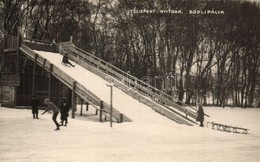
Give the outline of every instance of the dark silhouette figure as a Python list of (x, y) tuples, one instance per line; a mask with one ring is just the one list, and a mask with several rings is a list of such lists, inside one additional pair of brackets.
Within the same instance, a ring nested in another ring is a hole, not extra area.
[(68, 54), (66, 54), (68, 53), (64, 54), (62, 61), (62, 64), (67, 65), (68, 64), (73, 67), (76, 65), (74, 65), (70, 62), (68, 58)]
[(56, 129), (54, 130), (60, 130), (59, 125), (57, 121), (57, 116), (60, 110), (59, 109), (56, 105), (47, 98), (44, 100), (44, 104), (46, 104), (48, 106), (46, 110), (42, 113), (42, 115), (47, 112), (50, 111), (54, 112), (53, 113), (52, 119), (54, 122), (56, 126)]
[(69, 109), (69, 105), (66, 100), (67, 99), (62, 99), (61, 106), (60, 105), (61, 110), (60, 108), (61, 118), (61, 125), (67, 126), (68, 120), (69, 113), (68, 115)]
[(32, 109), (33, 119), (40, 119), (38, 117), (38, 113), (39, 101), (36, 97), (35, 95), (34, 95), (31, 100), (31, 105)]
[(204, 127), (203, 123), (204, 119), (204, 111), (201, 105), (200, 105), (198, 110), (197, 113), (198, 115), (196, 121), (199, 121), (200, 122), (200, 126), (203, 127)]

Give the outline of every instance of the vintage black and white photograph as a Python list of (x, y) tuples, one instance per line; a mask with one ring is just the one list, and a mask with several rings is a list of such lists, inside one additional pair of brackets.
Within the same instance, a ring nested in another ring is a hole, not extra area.
[(0, 0), (0, 162), (7, 162), (260, 162), (260, 156), (260, 0)]

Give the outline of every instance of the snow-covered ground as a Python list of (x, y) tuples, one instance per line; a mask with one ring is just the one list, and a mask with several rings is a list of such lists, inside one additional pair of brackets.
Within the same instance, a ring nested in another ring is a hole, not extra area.
[(260, 159), (260, 129), (259, 125), (260, 121), (260, 109), (252, 109), (228, 108), (224, 109), (220, 108), (203, 108), (211, 117), (207, 120), (230, 124), (239, 125), (250, 129), (248, 134), (229, 133), (213, 130), (211, 128), (194, 126), (179, 125), (167, 119), (161, 120), (163, 117), (157, 116), (154, 121), (148, 120), (143, 120), (143, 122), (134, 122), (118, 124), (114, 123), (112, 128), (110, 128), (109, 122), (100, 123), (94, 113), (93, 108), (88, 112), (84, 111), (85, 117), (76, 116), (76, 119), (69, 119), (69, 123), (67, 127), (61, 127), (61, 131), (54, 131), (55, 126), (51, 119), (51, 114), (45, 114), (41, 116), (39, 120), (32, 119), (31, 111), (27, 109), (12, 109), (0, 107), (0, 162), (35, 162), (39, 161), (46, 162), (76, 162), (119, 161), (139, 162), (152, 161), (178, 161), (185, 161), (189, 162), (194, 161), (210, 161), (242, 162), (253, 161), (258, 162)]
[[(32, 119), (31, 111), (27, 109), (12, 109), (0, 107), (0, 161), (14, 161), (35, 162), (39, 161), (48, 162), (48, 161), (55, 162), (86, 162), (111, 161), (115, 162), (120, 161), (138, 162), (153, 161), (189, 161), (237, 161), (260, 161), (260, 109), (220, 108), (204, 108), (205, 112), (211, 117), (206, 119), (205, 126), (207, 121), (213, 121), (225, 124), (234, 125), (249, 128), (249, 134), (228, 133), (214, 130), (210, 128), (194, 126), (180, 125), (157, 113), (147, 106), (139, 102), (118, 89), (114, 87), (113, 92), (113, 103), (114, 107), (126, 115), (134, 121), (120, 124), (114, 123), (112, 128), (110, 128), (109, 122), (100, 123), (98, 117), (94, 115), (94, 109), (90, 107), (90, 111), (84, 111), (84, 117), (76, 115), (76, 119), (69, 119), (69, 125), (66, 127), (62, 127), (60, 131), (54, 131), (55, 126), (51, 119), (51, 114), (45, 114), (38, 120)], [(106, 86), (107, 82), (78, 65), (74, 68), (70, 68), (61, 64), (62, 55), (47, 52), (37, 52), (49, 60), (92, 92), (108, 103), (110, 100), (110, 89)]]

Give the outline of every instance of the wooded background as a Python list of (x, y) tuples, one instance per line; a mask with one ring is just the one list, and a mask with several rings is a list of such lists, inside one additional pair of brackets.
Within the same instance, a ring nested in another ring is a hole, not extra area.
[[(15, 35), (19, 32), (27, 38), (58, 42), (67, 41), (73, 36), (73, 42), (79, 47), (111, 63), (117, 67), (141, 79), (148, 78), (154, 86), (165, 91), (181, 100), (189, 104), (200, 98), (204, 103), (219, 106), (240, 106), (247, 107), (256, 106), (260, 107), (260, 4), (256, 2), (224, 0), (195, 0), (191, 1), (181, 0), (76, 0), (0, 0), (1, 37), (5, 34)], [(183, 14), (159, 13), (130, 13), (132, 9), (141, 10), (163, 10), (176, 9), (181, 10)], [(189, 10), (205, 11), (210, 10), (223, 10), (226, 14), (189, 14)], [(0, 59), (2, 60), (2, 51)]]

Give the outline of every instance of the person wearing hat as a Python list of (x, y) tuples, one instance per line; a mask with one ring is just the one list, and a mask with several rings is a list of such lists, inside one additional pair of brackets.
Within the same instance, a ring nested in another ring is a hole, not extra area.
[(40, 119), (38, 117), (38, 113), (39, 101), (34, 94), (31, 100), (31, 105), (32, 109), (33, 119)]
[(49, 111), (52, 111), (53, 113), (52, 119), (54, 122), (56, 126), (56, 129), (54, 130), (60, 130), (59, 125), (57, 121), (57, 116), (60, 111), (58, 107), (52, 102), (51, 102), (49, 98), (47, 98), (44, 100), (44, 104), (48, 106), (46, 110), (42, 113), (42, 115)]

